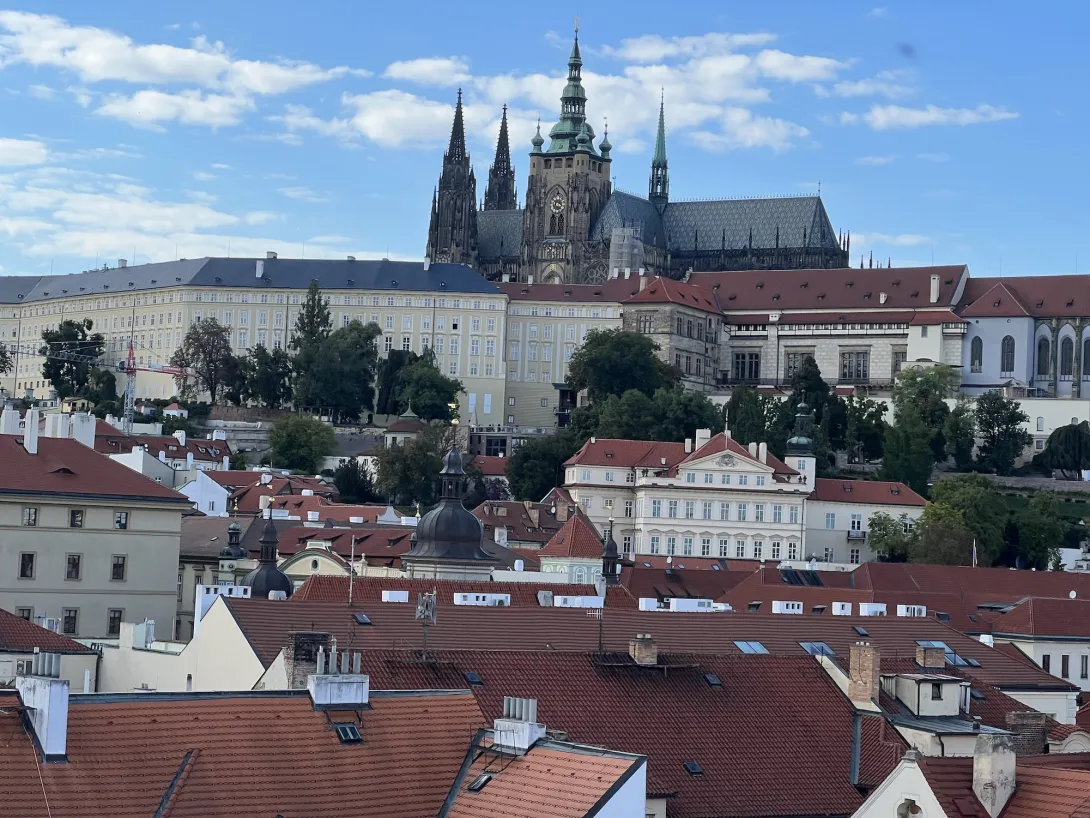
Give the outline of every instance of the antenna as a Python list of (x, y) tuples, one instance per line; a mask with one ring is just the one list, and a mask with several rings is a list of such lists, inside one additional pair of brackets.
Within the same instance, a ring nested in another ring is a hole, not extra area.
[(604, 608), (597, 608), (587, 611), (587, 618), (597, 619), (598, 623), (598, 633), (597, 652), (600, 656), (604, 651), (603, 626), (604, 612)]
[(436, 590), (431, 591), (433, 592), (421, 594), (418, 598), (418, 602), (415, 614), (415, 619), (421, 622), (423, 633), (423, 644), (422, 653), (426, 659), (428, 647), (427, 649), (428, 628), (436, 624), (437, 620), (436, 601)]
[(354, 558), (356, 542), (356, 537), (353, 533), (351, 540), (350, 552), (348, 602), (349, 607), (352, 607), (353, 597), (354, 580), (355, 570), (355, 558)]

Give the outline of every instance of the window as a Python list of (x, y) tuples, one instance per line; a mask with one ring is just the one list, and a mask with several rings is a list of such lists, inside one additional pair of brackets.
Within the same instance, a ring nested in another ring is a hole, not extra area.
[(738, 485), (744, 486), (748, 485), (748, 475), (743, 474), (738, 476)]
[(983, 345), (983, 339), (979, 337), (974, 337), (971, 342), (971, 347), (970, 364), (972, 373), (978, 373), (982, 372)]
[(649, 553), (656, 556), (659, 552), (660, 537), (656, 535), (650, 536), (649, 545)]
[(763, 541), (759, 540), (755, 540), (754, 543), (753, 554), (753, 558), (757, 560), (763, 560)]
[(37, 525), (38, 515), (38, 509), (34, 507), (24, 507), (22, 511), (22, 525), (25, 526), (33, 527)]
[(768, 650), (764, 647), (762, 643), (758, 641), (735, 641), (734, 643), (739, 650), (745, 654), (768, 654)]
[(604, 509), (608, 511), (612, 511), (614, 504), (613, 498), (603, 498), (603, 503)]
[(1065, 654), (1061, 656), (1061, 678), (1069, 678), (1070, 672), (1070, 655)]
[(835, 529), (835, 512), (827, 512), (825, 515), (825, 529)]
[(811, 656), (836, 656), (835, 651), (826, 643), (822, 641), (814, 642), (799, 642), (800, 646)]
[(865, 383), (869, 381), (869, 351), (850, 351), (840, 353), (841, 370), (840, 375), (841, 381), (853, 383)]
[(30, 622), (33, 618), (33, 608), (27, 607), (20, 607), (16, 609), (16, 615), (21, 618)]
[(1001, 344), (1001, 376), (1006, 377), (1013, 376), (1015, 367), (1015, 341), (1013, 337), (1008, 335), (1003, 338)]
[(125, 511), (119, 511), (114, 513), (114, 529), (119, 530), (127, 530), (129, 525), (129, 512)]
[(798, 506), (789, 506), (789, 522), (792, 524), (798, 524), (799, 520), (799, 510)]
[(904, 364), (907, 360), (907, 350), (893, 350), (893, 370), (894, 374), (900, 372)]
[(614, 473), (611, 471), (605, 471), (605, 482), (614, 482)]
[(654, 518), (658, 518), (662, 516), (662, 500), (656, 499), (652, 500), (651, 507), (651, 516)]
[(1073, 351), (1074, 343), (1072, 339), (1068, 337), (1061, 340), (1060, 359), (1060, 375), (1061, 379), (1071, 379), (1073, 375)]
[(773, 541), (771, 544), (771, 558), (778, 561), (781, 557), (781, 545), (780, 541)]
[(1080, 679), (1087, 679), (1090, 674), (1090, 656), (1083, 654), (1080, 658)]
[(632, 535), (624, 535), (622, 538), (622, 553), (626, 554), (630, 554), (632, 551)]
[(66, 580), (81, 580), (81, 570), (82, 556), (79, 554), (68, 554), (66, 557), (66, 572), (65, 576)]
[(760, 378), (760, 352), (734, 352), (734, 366), (733, 371), (735, 380), (745, 382), (757, 382)]
[(1043, 670), (1047, 672), (1051, 672), (1051, 658), (1050, 654), (1043, 654), (1041, 661), (1041, 666)]
[(857, 532), (862, 531), (862, 514), (851, 514), (850, 530)]
[(834, 559), (834, 549), (831, 547), (825, 547), (824, 552), (824, 562), (832, 562)]
[(678, 515), (678, 500), (669, 500), (668, 503), (668, 517), (672, 518), (676, 518)]
[(694, 501), (685, 501), (685, 519), (693, 519), (695, 516), (695, 505)]
[(711, 537), (705, 537), (701, 539), (701, 557), (711, 557)]
[(115, 555), (112, 557), (111, 570), (111, 581), (123, 581), (126, 579), (127, 557), (123, 555)]
[(782, 505), (773, 505), (772, 520), (773, 523), (782, 523)]
[(748, 504), (744, 503), (739, 503), (737, 506), (737, 521), (746, 521), (748, 512)]
[(718, 542), (719, 550), (719, 556), (723, 558), (728, 557), (729, 553), (729, 540), (725, 538), (720, 538)]
[(738, 539), (735, 543), (735, 558), (745, 558), (746, 553), (746, 544), (744, 540)]
[(812, 353), (808, 352), (786, 351), (784, 357), (784, 372), (783, 376), (785, 380), (791, 379), (797, 372), (805, 358), (811, 357)]
[(721, 476), (721, 485), (731, 485), (731, 475), (728, 473), (723, 473)]
[(685, 476), (685, 482), (693, 485), (696, 481), (696, 474), (693, 472), (688, 472)]
[(1040, 432), (1044, 431), (1044, 420), (1043, 416), (1037, 416), (1036, 429), (1039, 433)]
[(1036, 371), (1037, 377), (1048, 377), (1050, 372), (1050, 339), (1043, 337), (1037, 341), (1037, 354)]
[(111, 636), (115, 636), (119, 635), (121, 622), (123, 617), (123, 609), (108, 609), (107, 635)]
[(633, 500), (626, 500), (624, 508), (624, 516), (627, 518), (631, 518), (633, 515)]
[(694, 537), (683, 537), (683, 556), (693, 556)]
[(83, 528), (84, 514), (83, 510), (70, 510), (69, 515), (69, 528)]
[(720, 502), (720, 507), (719, 520), (729, 520), (729, 516), (730, 502)]
[(756, 475), (755, 482), (757, 487), (764, 487), (766, 484), (766, 475)]
[(934, 701), (941, 701), (943, 697), (942, 692), (942, 684), (938, 682), (933, 682), (931, 685), (931, 699)]
[(36, 555), (33, 553), (27, 553), (25, 552), (20, 554), (19, 565), (19, 579), (34, 579), (35, 563)]
[(794, 542), (788, 542), (788, 560), (797, 560), (798, 548), (798, 544)]
[(764, 511), (765, 507), (764, 504), (754, 504), (754, 520), (757, 522), (764, 522)]
[(583, 469), (581, 472), (581, 480), (585, 482), (591, 480), (591, 472), (587, 469)]
[(703, 478), (703, 482), (706, 484), (713, 484), (714, 480), (713, 474), (709, 473), (704, 473)]
[(712, 501), (703, 501), (702, 506), (702, 519), (708, 520), (712, 519), (712, 515), (713, 505)]
[(65, 635), (76, 635), (78, 632), (78, 609), (72, 608), (63, 608), (62, 630)]

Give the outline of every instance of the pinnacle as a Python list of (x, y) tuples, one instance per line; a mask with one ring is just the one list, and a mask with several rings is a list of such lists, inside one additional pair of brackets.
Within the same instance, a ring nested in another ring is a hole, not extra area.
[(462, 99), (462, 91), (459, 87), (455, 113), (450, 142), (447, 153), (448, 158), (457, 160), (466, 158), (465, 136), (464, 127)]

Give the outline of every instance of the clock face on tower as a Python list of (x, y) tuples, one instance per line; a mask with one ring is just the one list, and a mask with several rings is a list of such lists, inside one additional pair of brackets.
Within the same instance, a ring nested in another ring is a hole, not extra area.
[(553, 196), (551, 200), (550, 205), (552, 212), (559, 215), (564, 209), (565, 201), (563, 196), (558, 190)]

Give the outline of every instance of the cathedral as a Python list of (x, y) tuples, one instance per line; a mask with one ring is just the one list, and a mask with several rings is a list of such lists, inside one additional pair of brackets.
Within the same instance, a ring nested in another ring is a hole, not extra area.
[(549, 133), (548, 147), (539, 127), (531, 142), (529, 173), (523, 207), (519, 206), (504, 106), (495, 158), (489, 169), (483, 200), (478, 208), (476, 180), (466, 147), (461, 94), (459, 90), (450, 141), (433, 199), (426, 251), (429, 260), (469, 264), (490, 280), (556, 283), (599, 283), (613, 270), (644, 268), (649, 274), (683, 278), (687, 272), (762, 269), (836, 268), (848, 267), (849, 242), (836, 234), (819, 196), (805, 196), (670, 202), (664, 102), (660, 102), (657, 133), (646, 198), (612, 190), (610, 145), (607, 128), (599, 144), (586, 115), (587, 98), (581, 80), (582, 62), (577, 35), (568, 62), (568, 79), (561, 95), (560, 117)]

